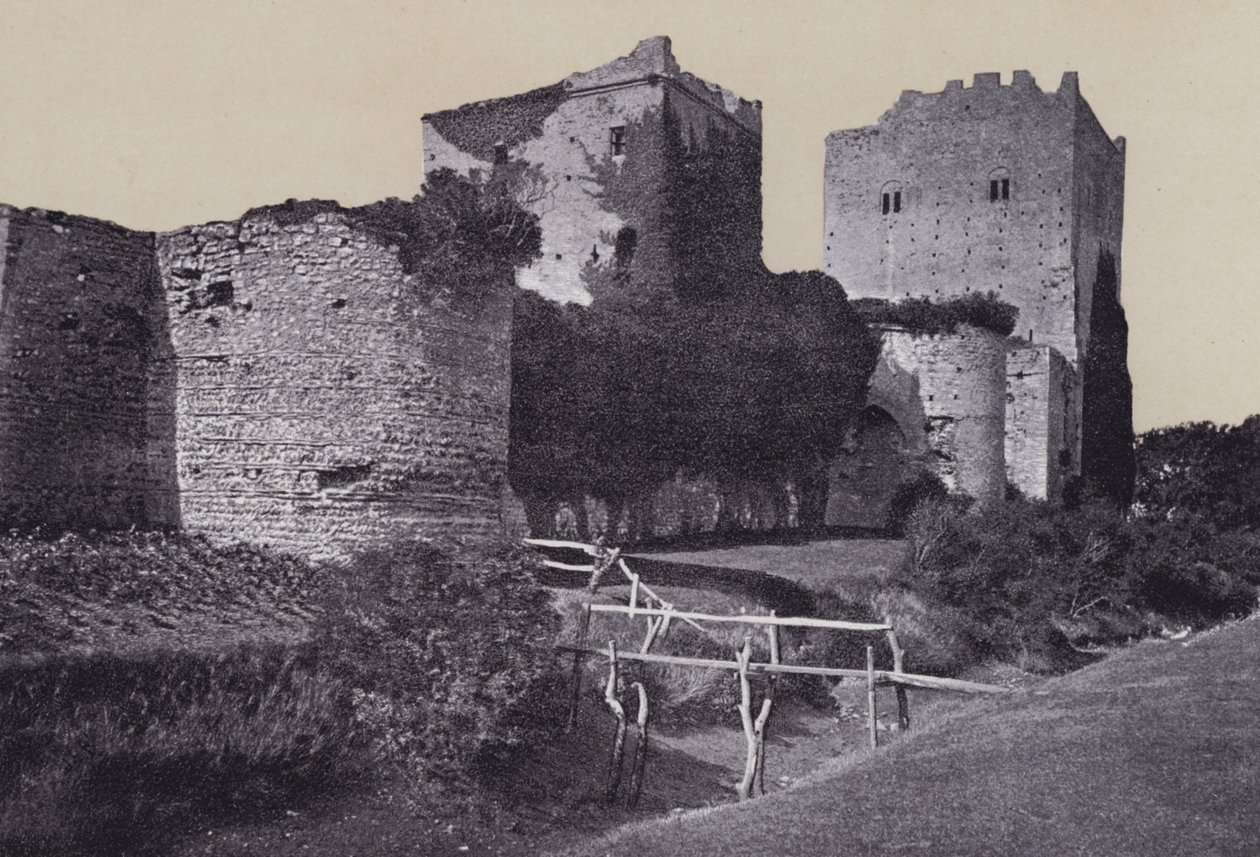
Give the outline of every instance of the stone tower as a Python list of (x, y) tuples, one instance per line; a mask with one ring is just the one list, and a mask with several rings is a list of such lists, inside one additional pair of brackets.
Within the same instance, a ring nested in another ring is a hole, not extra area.
[[(1084, 371), (1090, 352), (1096, 283), (1102, 280), (1118, 312), (1125, 140), (1108, 136), (1079, 91), (1076, 73), (1066, 73), (1056, 91), (1042, 91), (1027, 71), (1015, 71), (1010, 85), (1002, 85), (997, 73), (977, 74), (971, 87), (953, 80), (939, 93), (906, 92), (873, 126), (831, 133), (826, 140), (825, 183), (824, 270), (839, 280), (851, 298), (946, 298), (973, 292), (993, 292), (1020, 310), (1016, 331), (1008, 347), (1005, 459), (1008, 479), (1031, 497), (1057, 498), (1070, 477), (1082, 475), (1082, 436), (1088, 434)], [(1127, 369), (1116, 367), (1127, 385)]]
[(520, 285), (557, 300), (590, 303), (597, 281), (613, 275), (671, 284), (685, 281), (687, 271), (713, 265), (761, 265), (761, 106), (680, 70), (666, 36), (641, 41), (631, 54), (541, 89), (424, 116), (424, 172), (446, 167), (466, 174), (524, 162), (517, 199), (541, 218), (543, 258), (517, 274)]

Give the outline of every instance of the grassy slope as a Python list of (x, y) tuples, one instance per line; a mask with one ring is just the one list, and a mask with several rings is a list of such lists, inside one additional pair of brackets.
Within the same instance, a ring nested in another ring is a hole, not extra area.
[(964, 707), (953, 720), (911, 735), (891, 747), (824, 770), (813, 781), (766, 799), (703, 814), (691, 814), (626, 830), (606, 843), (589, 843), (580, 853), (630, 855), (846, 855), (850, 854), (1017, 855), (1134, 855), (1171, 854), (1254, 855), (1260, 847), (1260, 819), (1253, 810), (1260, 800), (1260, 729), (1260, 619), (1253, 619), (1181, 642), (1147, 642), (1021, 696)]
[(653, 553), (648, 556), (656, 560), (728, 568), (755, 570), (777, 575), (814, 587), (841, 585), (846, 581), (861, 578), (874, 579), (883, 571), (894, 571), (904, 556), (905, 544), (902, 540), (884, 539), (829, 539), (798, 544), (741, 546), (729, 548), (669, 553)]

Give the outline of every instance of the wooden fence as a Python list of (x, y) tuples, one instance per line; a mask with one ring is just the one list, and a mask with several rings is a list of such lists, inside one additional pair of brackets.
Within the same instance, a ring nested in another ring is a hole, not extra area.
[[(745, 773), (737, 788), (741, 800), (750, 799), (755, 781), (764, 795), (765, 737), (773, 705), (777, 675), (788, 674), (865, 679), (867, 694), (867, 730), (870, 747), (878, 747), (877, 687), (893, 686), (897, 698), (899, 731), (911, 727), (907, 687), (971, 693), (1006, 693), (1008, 688), (942, 677), (904, 672), (904, 653), (892, 624), (770, 615), (718, 614), (680, 610), (660, 597), (629, 568), (617, 549), (560, 540), (525, 539), (529, 546), (580, 551), (594, 558), (589, 564), (564, 563), (549, 559), (542, 560), (550, 568), (588, 574), (587, 592), (593, 596), (610, 572), (615, 572), (631, 586), (627, 605), (584, 603), (575, 644), (556, 647), (573, 655), (573, 660), (568, 729), (576, 727), (581, 693), (583, 658), (606, 655), (610, 672), (605, 687), (605, 701), (617, 721), (611, 753), (607, 800), (614, 801), (620, 784), (627, 724), (624, 708), (617, 695), (618, 663), (628, 661), (736, 671), (740, 680), (741, 701), (738, 707), (746, 743)], [(789, 627), (822, 629), (883, 636), (891, 652), (893, 670), (875, 670), (874, 647), (867, 645), (865, 669), (787, 664), (781, 663), (779, 629)], [(679, 620), (715, 640), (705, 625), (734, 624), (765, 627), (769, 640), (769, 661), (753, 662), (748, 637), (731, 661), (651, 653), (652, 646), (667, 635), (672, 620)], [(646, 618), (647, 628), (639, 652), (618, 651), (615, 641), (609, 641), (607, 651), (588, 646), (591, 613), (604, 613)], [(632, 684), (638, 695), (636, 754), (632, 764), (628, 802), (634, 807), (642, 788), (648, 736), (648, 697), (642, 682)], [(754, 718), (749, 677), (753, 673), (768, 674), (770, 683)]]

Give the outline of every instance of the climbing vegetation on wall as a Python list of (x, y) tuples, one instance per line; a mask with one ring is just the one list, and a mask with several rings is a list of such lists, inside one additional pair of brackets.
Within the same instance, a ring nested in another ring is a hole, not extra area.
[(518, 202), (518, 191), (538, 168), (517, 160), (500, 166), (488, 174), (476, 173), (468, 178), (446, 168), (429, 172), (420, 195), (408, 201), (392, 198), (353, 210), (360, 223), (385, 244), (397, 245), (405, 271), (417, 274), (420, 282), (427, 290), (447, 290), (469, 297), (506, 280), (513, 270), (536, 259), (541, 251), (541, 234), (537, 217)]
[(666, 479), (679, 470), (752, 478), (799, 468), (806, 471), (833, 455), (860, 406), (879, 346), (849, 306), (839, 284), (819, 272), (750, 276), (720, 301), (648, 304), (635, 313), (622, 307), (557, 305), (529, 292), (519, 295), (514, 333), (510, 476), (514, 490), (526, 495), (557, 496), (581, 491), (612, 500), (626, 497)]
[(877, 298), (861, 298), (853, 301), (853, 307), (867, 323), (903, 327), (916, 334), (925, 335), (947, 334), (955, 332), (959, 325), (967, 325), (991, 331), (1002, 336), (1009, 336), (1014, 330), (1018, 314), (1018, 308), (1000, 300), (994, 292), (982, 293), (977, 292), (937, 301), (924, 297), (909, 298), (893, 302)]

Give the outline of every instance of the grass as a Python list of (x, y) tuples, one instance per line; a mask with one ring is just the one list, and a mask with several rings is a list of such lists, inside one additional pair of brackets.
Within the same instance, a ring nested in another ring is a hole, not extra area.
[(616, 855), (803, 855), (836, 854), (1046, 855), (1254, 854), (1260, 838), (1260, 821), (1252, 811), (1260, 798), (1260, 735), (1255, 728), (1255, 713), (1260, 704), (1260, 619), (1253, 618), (1179, 643), (1147, 641), (1095, 665), (1014, 696), (955, 708), (952, 716), (887, 748), (830, 766), (799, 787), (752, 803), (635, 826), (601, 843), (588, 843), (580, 853)]
[(310, 652), (275, 644), (232, 648), (218, 653), (155, 651), (127, 656), (104, 654), (55, 658), (0, 670), (0, 792), (0, 854), (118, 854), (160, 843), (180, 827), (301, 803), (311, 795), (329, 793), (358, 773), (367, 761), (356, 743), (344, 686), (316, 664)]
[(843, 589), (847, 587), (860, 587), (898, 569), (905, 557), (905, 541), (897, 539), (826, 539), (799, 544), (769, 545), (751, 545), (709, 550), (652, 554), (651, 559), (716, 567), (758, 571), (780, 576), (816, 589)]

